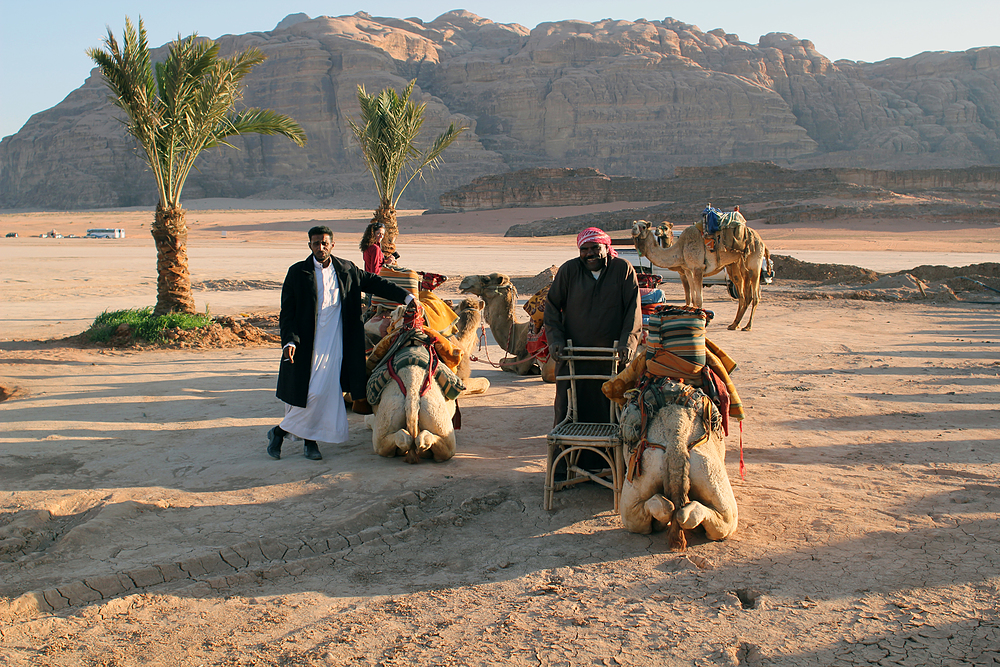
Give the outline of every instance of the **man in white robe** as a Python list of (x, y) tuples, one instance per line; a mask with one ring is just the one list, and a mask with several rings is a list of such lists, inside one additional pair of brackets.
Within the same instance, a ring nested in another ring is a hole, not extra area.
[[(333, 256), (334, 239), (330, 228), (323, 226), (309, 229), (310, 257), (291, 266), (283, 284), (279, 325), (283, 345), (277, 395), (285, 404), (285, 416), (281, 423), (269, 431), (267, 454), (280, 460), (281, 445), (286, 434), (304, 439), (304, 456), (314, 460), (323, 459), (316, 441), (338, 443), (348, 440), (348, 423), (343, 391), (351, 392), (353, 396), (363, 396), (366, 379), (361, 298), (362, 292), (370, 292), (387, 299), (419, 307), (412, 295), (388, 281), (360, 269), (351, 262)], [(307, 368), (302, 362), (303, 355), (311, 361)]]

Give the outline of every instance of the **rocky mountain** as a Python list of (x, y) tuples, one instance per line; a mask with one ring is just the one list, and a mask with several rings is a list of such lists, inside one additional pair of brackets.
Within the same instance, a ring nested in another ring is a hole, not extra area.
[[(463, 11), (453, 11), (425, 24), (418, 19), (376, 18), (363, 13), (340, 18), (290, 15), (272, 31), (220, 37), (223, 52), (254, 45), (269, 56), (247, 79), (246, 104), (274, 108), (299, 120), (310, 138), (305, 150), (282, 139), (252, 136), (237, 143), (241, 149), (205, 154), (185, 190), (185, 197), (317, 198), (335, 205), (374, 205), (374, 192), (352, 140), (347, 119), (357, 115), (356, 86), (361, 83), (370, 91), (416, 78), (419, 99), (427, 103), (427, 137), (454, 121), (471, 127), (445, 154), (445, 166), (406, 192), (417, 203), (434, 206), (437, 195), (480, 176), (525, 168), (589, 168), (620, 176), (663, 178), (680, 166), (706, 166), (765, 159), (790, 168), (835, 166), (876, 169), (950, 168), (1000, 164), (1000, 46), (955, 53), (938, 52), (874, 63), (828, 60), (809, 41), (774, 32), (751, 44), (720, 28), (708, 32), (676, 20), (543, 23), (531, 31), (517, 24), (499, 24)], [(33, 116), (18, 133), (0, 142), (0, 207), (66, 208), (152, 204), (151, 179), (126, 142), (97, 71), (57, 106)]]

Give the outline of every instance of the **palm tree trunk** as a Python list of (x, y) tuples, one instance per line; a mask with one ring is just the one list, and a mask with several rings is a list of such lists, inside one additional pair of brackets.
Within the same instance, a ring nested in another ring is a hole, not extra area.
[(195, 306), (192, 291), (186, 250), (187, 232), (184, 209), (173, 207), (164, 210), (158, 203), (151, 232), (157, 248), (157, 301), (153, 315), (162, 315), (172, 312), (195, 313)]
[(386, 231), (382, 245), (383, 253), (390, 254), (395, 251), (395, 240), (398, 235), (398, 228), (395, 208), (390, 204), (383, 203), (375, 212), (371, 222), (380, 223), (385, 227)]

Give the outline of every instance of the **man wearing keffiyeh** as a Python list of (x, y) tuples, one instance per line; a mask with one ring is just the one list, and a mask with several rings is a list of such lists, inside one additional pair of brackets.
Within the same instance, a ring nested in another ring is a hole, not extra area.
[[(642, 322), (636, 273), (630, 263), (618, 257), (612, 246), (609, 235), (594, 226), (579, 232), (577, 239), (579, 257), (562, 264), (548, 293), (544, 316), (544, 322), (550, 353), (558, 360), (567, 340), (571, 339), (576, 346), (593, 347), (611, 347), (617, 339), (622, 364), (629, 362), (639, 342)], [(610, 404), (600, 389), (602, 380), (578, 381), (578, 410), (592, 421), (607, 421)], [(555, 404), (555, 424), (559, 423), (567, 414), (569, 382), (557, 382)], [(607, 374), (608, 368), (586, 369), (586, 363), (577, 363), (577, 372)], [(556, 374), (564, 374), (566, 370), (561, 363)]]

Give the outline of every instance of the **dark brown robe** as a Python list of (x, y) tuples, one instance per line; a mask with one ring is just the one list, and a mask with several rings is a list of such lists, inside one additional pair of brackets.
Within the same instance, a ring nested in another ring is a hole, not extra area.
[[(618, 257), (608, 257), (607, 265), (597, 280), (579, 257), (568, 261), (560, 267), (548, 293), (544, 316), (546, 336), (549, 345), (565, 345), (570, 338), (575, 346), (610, 347), (617, 341), (619, 346), (626, 346), (634, 353), (640, 339), (642, 324), (638, 284), (635, 271), (630, 263)], [(610, 403), (600, 390), (602, 381), (577, 381), (579, 413), (587, 417), (583, 421), (604, 422), (609, 421)], [(569, 381), (558, 381), (556, 385), (555, 412), (554, 424), (558, 424), (567, 415)], [(608, 363), (575, 363), (577, 372), (609, 374)], [(557, 368), (557, 375), (567, 372), (564, 362)]]

